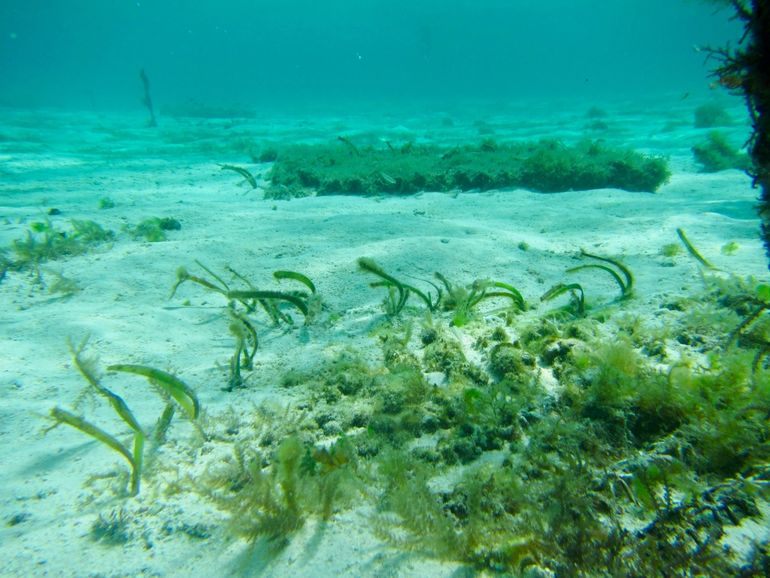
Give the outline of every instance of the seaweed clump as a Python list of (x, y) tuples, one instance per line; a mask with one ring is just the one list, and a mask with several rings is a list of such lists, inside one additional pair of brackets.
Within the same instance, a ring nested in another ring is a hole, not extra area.
[(71, 219), (69, 229), (60, 229), (49, 218), (44, 221), (36, 221), (31, 223), (24, 238), (14, 240), (9, 247), (0, 249), (0, 281), (7, 271), (19, 271), (34, 270), (39, 282), (41, 278), (40, 265), (46, 262), (82, 254), (99, 245), (114, 240), (116, 234), (91, 220)]
[(153, 217), (144, 220), (134, 226), (128, 226), (124, 229), (135, 239), (143, 239), (149, 242), (159, 242), (167, 240), (167, 232), (172, 231), (177, 231), (181, 229), (181, 224), (177, 219), (170, 217)]
[(554, 192), (603, 188), (618, 188), (630, 191), (655, 191), (668, 180), (670, 173), (665, 159), (625, 149), (616, 149), (590, 141), (569, 145), (553, 140), (525, 143), (499, 143), (487, 140), (478, 145), (464, 145), (451, 148), (431, 145), (416, 145), (409, 143), (401, 147), (376, 148), (355, 146), (348, 138), (329, 145), (294, 145), (281, 150), (270, 172), (271, 189), (283, 190), (292, 188), (313, 189), (320, 195), (333, 194), (408, 194), (422, 191), (483, 190), (510, 188), (524, 188), (539, 192)]
[[(491, 389), (470, 389), (463, 392), (465, 410), (475, 418), (470, 422), (460, 421), (443, 435), (461, 438), (469, 423), (510, 423), (514, 433), (506, 439), (498, 429), (494, 437), (504, 444), (485, 448), (467, 464), (461, 479), (447, 485), (442, 463), (398, 450), (385, 455), (378, 469), (383, 490), (376, 527), (385, 540), (404, 548), (498, 572), (553, 572), (559, 575), (656, 575), (706, 571), (729, 576), (740, 563), (725, 554), (721, 540), (742, 518), (759, 516), (758, 501), (767, 499), (770, 469), (765, 441), (770, 433), (766, 417), (770, 411), (770, 384), (767, 371), (752, 376), (746, 351), (714, 358), (710, 367), (690, 368), (678, 365), (669, 375), (659, 370), (627, 341), (578, 343), (562, 360), (558, 404), (508, 380), (522, 370), (519, 355), (503, 361), (501, 352), (516, 351), (512, 346), (498, 347), (493, 360), (500, 379)], [(635, 531), (622, 519), (634, 519)]]
[(700, 164), (702, 172), (708, 173), (717, 172), (729, 169), (748, 170), (750, 163), (749, 158), (745, 153), (741, 153), (731, 146), (722, 132), (712, 131), (707, 136), (705, 141), (697, 144), (692, 147), (692, 151), (696, 162)]
[(253, 543), (264, 538), (274, 551), (285, 547), (293, 534), (301, 528), (309, 517), (317, 516), (323, 521), (329, 520), (336, 509), (348, 503), (361, 488), (353, 472), (356, 464), (349, 444), (342, 438), (328, 448), (313, 448), (302, 442), (297, 435), (289, 435), (278, 444), (272, 456), (268, 457), (256, 451), (239, 446), (234, 446), (235, 463), (216, 473), (210, 472), (199, 483), (200, 490), (230, 514), (229, 529), (236, 536)]
[(717, 103), (712, 102), (698, 106), (694, 112), (694, 128), (712, 128), (722, 126), (728, 126), (734, 123), (727, 113), (724, 107)]

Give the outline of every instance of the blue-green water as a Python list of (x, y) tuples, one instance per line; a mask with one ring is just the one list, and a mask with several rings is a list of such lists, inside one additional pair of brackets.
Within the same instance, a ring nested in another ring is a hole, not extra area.
[(565, 96), (625, 96), (673, 91), (695, 93), (707, 90), (705, 57), (693, 47), (737, 41), (741, 26), (729, 18), (729, 12), (694, 0), (559, 0), (551, 2), (532, 0), (325, 0), (221, 0), (4, 0), (0, 6), (0, 105), (50, 105), (99, 109), (140, 107), (139, 69), (146, 69), (158, 107), (194, 101), (209, 104), (281, 105), (286, 103), (367, 102), (416, 99), (446, 102), (466, 98), (486, 99)]
[[(404, 578), (627, 576), (749, 576), (767, 574), (770, 509), (770, 294), (745, 149), (752, 127), (743, 101), (713, 85), (703, 47), (736, 44), (741, 27), (710, 2), (677, 0), (266, 2), (0, 0), (0, 576)], [(158, 124), (150, 124), (140, 72), (146, 73)]]

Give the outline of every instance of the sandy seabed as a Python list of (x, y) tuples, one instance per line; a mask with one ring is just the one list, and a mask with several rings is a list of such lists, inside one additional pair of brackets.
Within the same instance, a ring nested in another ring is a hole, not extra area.
[[(174, 372), (195, 389), (208, 419), (227, 414), (253, 423), (256, 403), (291, 406), (303, 393), (278, 386), (283, 372), (307, 368), (347, 347), (378, 351), (372, 328), (382, 321), (382, 295), (356, 267), (358, 257), (369, 256), (389, 271), (425, 279), (437, 271), (460, 283), (488, 277), (513, 283), (536, 308), (548, 311), (554, 304), (538, 304), (538, 297), (563, 277), (581, 249), (622, 259), (636, 275), (636, 297), (623, 306), (627, 314), (650, 317), (665, 297), (696, 291), (702, 286), (700, 267), (685, 253), (669, 258), (660, 253), (664, 245), (677, 242), (678, 227), (720, 268), (738, 276), (767, 276), (749, 178), (738, 170), (699, 174), (689, 149), (707, 130), (691, 128), (694, 103), (675, 98), (644, 103), (608, 103), (607, 131), (601, 135), (586, 132), (588, 103), (536, 108), (518, 104), (479, 110), (347, 115), (289, 114), (241, 119), (163, 118), (158, 129), (144, 128), (141, 116), (0, 109), (0, 247), (24, 237), (31, 223), (47, 220), (66, 229), (69, 219), (92, 219), (118, 236), (81, 255), (42, 264), (42, 285), (33, 273), (9, 271), (0, 285), (0, 573), (4, 576), (363, 576), (457, 576), (460, 566), (393, 549), (371, 533), (367, 506), (342, 511), (323, 524), (311, 518), (276, 558), (226, 533), (226, 515), (194, 492), (168, 492), (168, 486), (194, 477), (227, 448), (214, 440), (201, 452), (190, 424), (178, 419), (171, 430), (166, 469), (148, 477), (138, 498), (116, 497), (109, 476), (127, 469), (120, 457), (76, 430), (61, 426), (43, 435), (52, 406), (73, 407), (85, 385), (72, 363), (68, 344), (88, 337), (87, 354), (99, 357), (99, 365), (136, 362)], [(248, 166), (264, 182), (270, 164), (255, 164), (225, 144), (236, 139), (275, 143), (333, 140), (337, 135), (443, 143), (479, 140), (487, 131), (502, 139), (597, 137), (669, 158), (673, 178), (655, 194), (602, 190), (541, 194), (520, 190), (371, 197), (331, 196), (272, 201), (219, 164)], [(223, 391), (233, 344), (221, 298), (189, 283), (169, 298), (179, 266), (201, 275), (196, 259), (216, 272), (230, 266), (261, 287), (284, 288), (270, 277), (278, 269), (298, 270), (313, 279), (333, 320), (306, 327), (273, 327), (264, 320), (259, 324), (260, 346), (245, 388)], [(137, 376), (106, 374), (104, 382), (124, 396), (142, 423), (153, 423), (163, 406), (156, 394)], [(111, 546), (92, 539), (93, 521), (122, 509), (131, 514), (132, 537), (126, 544)], [(134, 239), (124, 228), (151, 217), (172, 217), (182, 224), (161, 243)], [(611, 301), (617, 289), (609, 277), (592, 283), (589, 298)], [(88, 415), (112, 432), (126, 431), (109, 410)], [(69, 295), (48, 291), (58, 275), (75, 282), (79, 290)], [(748, 131), (740, 122), (725, 130), (741, 143)], [(719, 251), (729, 241), (739, 245), (734, 255)], [(99, 208), (101, 199), (109, 199), (115, 207)], [(739, 102), (731, 112), (742, 119)]]

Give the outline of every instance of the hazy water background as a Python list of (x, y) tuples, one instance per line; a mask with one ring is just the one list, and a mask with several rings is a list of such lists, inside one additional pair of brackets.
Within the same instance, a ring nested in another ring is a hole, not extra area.
[(0, 13), (0, 104), (16, 106), (59, 106), (100, 110), (141, 108), (140, 69), (146, 68), (157, 106), (191, 103), (258, 105), (392, 101), (579, 97), (621, 97), (677, 91), (696, 93), (708, 91), (708, 66), (693, 45), (723, 45), (740, 37), (740, 24), (729, 20), (730, 12), (695, 0), (229, 0), (1, 0)]

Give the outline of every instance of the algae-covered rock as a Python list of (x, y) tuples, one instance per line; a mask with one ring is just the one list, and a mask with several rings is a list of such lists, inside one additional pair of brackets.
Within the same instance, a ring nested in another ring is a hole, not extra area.
[(613, 148), (590, 140), (570, 146), (554, 139), (528, 143), (498, 143), (488, 138), (480, 144), (449, 147), (433, 145), (412, 145), (393, 148), (356, 147), (348, 138), (326, 145), (293, 145), (280, 150), (269, 176), (271, 183), (268, 193), (292, 188), (314, 189), (319, 195), (334, 194), (408, 194), (422, 191), (483, 190), (510, 188), (524, 188), (539, 192), (553, 192), (602, 188), (618, 188), (630, 191), (655, 191), (668, 180), (670, 173), (665, 159), (625, 149)]

